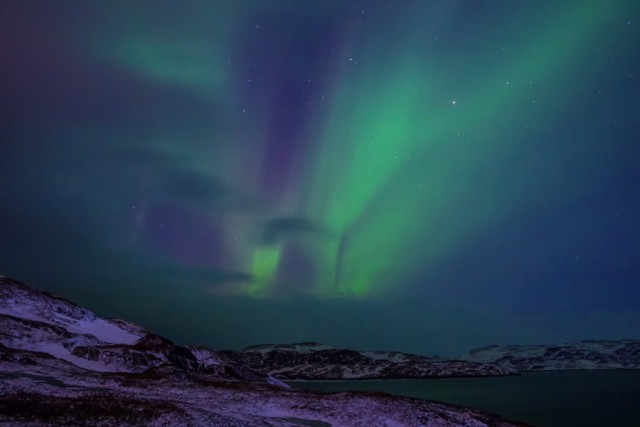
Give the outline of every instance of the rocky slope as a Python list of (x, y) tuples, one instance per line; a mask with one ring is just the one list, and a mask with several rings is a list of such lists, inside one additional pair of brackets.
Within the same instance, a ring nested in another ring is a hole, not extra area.
[(501, 346), (495, 345), (471, 350), (467, 355), (468, 360), (484, 363), (491, 363), (521, 371), (550, 370), (585, 369), (640, 369), (640, 340), (592, 340), (560, 345), (539, 345), (525, 346), (517, 345)]
[(0, 281), (0, 344), (7, 348), (46, 354), (86, 370), (101, 372), (142, 373), (154, 369), (174, 370), (177, 375), (204, 375), (221, 379), (281, 383), (273, 378), (260, 374), (221, 356), (217, 353), (206, 348), (177, 346), (169, 340), (149, 332), (140, 327), (121, 320), (100, 318), (90, 311), (67, 300), (32, 288), (20, 282), (2, 277)]
[(271, 375), (281, 379), (330, 380), (339, 379), (391, 379), (461, 377), (511, 375), (518, 373), (512, 368), (464, 360), (442, 360), (407, 353), (378, 351), (368, 352), (338, 348), (312, 342), (303, 343), (279, 345), (261, 345), (248, 347), (241, 351), (221, 351), (222, 355), (261, 373)]
[(229, 426), (516, 426), (489, 413), (457, 406), (380, 394), (344, 393), (324, 395), (292, 389), (275, 379), (251, 369), (207, 348), (177, 346), (170, 341), (124, 321), (104, 319), (71, 302), (31, 288), (19, 282), (0, 276), (0, 424), (17, 425), (182, 425)]

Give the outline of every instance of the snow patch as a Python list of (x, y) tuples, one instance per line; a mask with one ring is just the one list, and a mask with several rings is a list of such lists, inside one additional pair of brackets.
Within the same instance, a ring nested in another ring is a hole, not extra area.
[(58, 343), (46, 342), (36, 343), (29, 346), (26, 350), (36, 351), (48, 354), (71, 363), (81, 368), (93, 371), (104, 372), (117, 372), (114, 369), (107, 366), (102, 363), (85, 359), (75, 356), (69, 352), (70, 351)]
[(104, 342), (112, 344), (125, 344), (129, 345), (133, 344), (141, 338), (141, 336), (127, 331), (102, 318), (96, 318), (95, 320), (91, 321), (82, 320), (74, 324), (69, 324), (66, 329), (71, 333), (84, 334), (89, 334), (94, 336)]

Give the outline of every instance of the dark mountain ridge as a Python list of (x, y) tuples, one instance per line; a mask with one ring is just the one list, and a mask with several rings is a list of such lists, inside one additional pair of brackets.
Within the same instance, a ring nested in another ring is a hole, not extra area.
[(640, 340), (634, 339), (624, 339), (622, 340), (587, 340), (559, 345), (512, 345), (504, 346), (494, 345), (470, 350), (467, 356), (468, 360), (486, 363), (491, 363), (521, 371), (559, 370), (600, 369), (640, 369)]
[(403, 379), (513, 375), (518, 373), (513, 368), (465, 360), (445, 360), (401, 352), (371, 351), (359, 351), (333, 347), (314, 342), (275, 345), (266, 344), (248, 347), (240, 351), (229, 350), (219, 352), (225, 357), (247, 366), (261, 373), (284, 379), (324, 380), (333, 379)]

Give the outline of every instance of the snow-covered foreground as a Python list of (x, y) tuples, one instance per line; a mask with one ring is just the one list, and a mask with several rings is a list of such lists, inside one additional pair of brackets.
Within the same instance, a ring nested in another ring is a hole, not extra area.
[(123, 321), (102, 319), (89, 311), (68, 301), (31, 288), (19, 282), (0, 276), (0, 424), (17, 425), (154, 425), (257, 426), (512, 426), (516, 424), (500, 420), (496, 415), (458, 406), (381, 394), (349, 393), (327, 395), (292, 389), (275, 378), (253, 370), (213, 350), (202, 347), (184, 347)]
[(118, 376), (100, 381), (85, 378), (79, 381), (65, 377), (62, 385), (51, 385), (51, 378), (19, 376), (0, 380), (0, 422), (20, 422), (40, 424), (58, 423), (65, 425), (184, 425), (219, 426), (476, 426), (511, 426), (516, 424), (501, 421), (494, 415), (461, 407), (424, 401), (400, 398), (379, 394), (340, 393), (331, 395), (323, 395), (259, 384), (224, 382), (195, 382), (163, 378), (130, 378)]

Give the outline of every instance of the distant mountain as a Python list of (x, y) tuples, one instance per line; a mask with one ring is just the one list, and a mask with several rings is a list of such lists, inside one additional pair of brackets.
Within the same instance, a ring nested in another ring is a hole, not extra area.
[(272, 377), (255, 371), (209, 348), (176, 345), (169, 340), (122, 320), (105, 319), (67, 300), (32, 288), (20, 282), (0, 276), (0, 424), (40, 426), (59, 425), (144, 425), (251, 426), (456, 426), (516, 426), (520, 424), (502, 421), (494, 414), (453, 405), (380, 394), (354, 393), (339, 393), (324, 395), (293, 389)]
[(283, 379), (328, 380), (343, 379), (401, 379), (513, 375), (518, 373), (514, 368), (463, 360), (445, 360), (426, 357), (407, 353), (378, 351), (360, 351), (333, 347), (313, 342), (273, 345), (261, 345), (248, 347), (240, 351), (220, 351), (222, 355), (261, 373)]
[(524, 346), (518, 345), (500, 346), (496, 345), (474, 349), (468, 353), (467, 359), (471, 361), (496, 364), (507, 368), (511, 368), (521, 371), (553, 370), (594, 369), (640, 369), (640, 340), (630, 339), (626, 340), (591, 340), (559, 345), (538, 345)]

